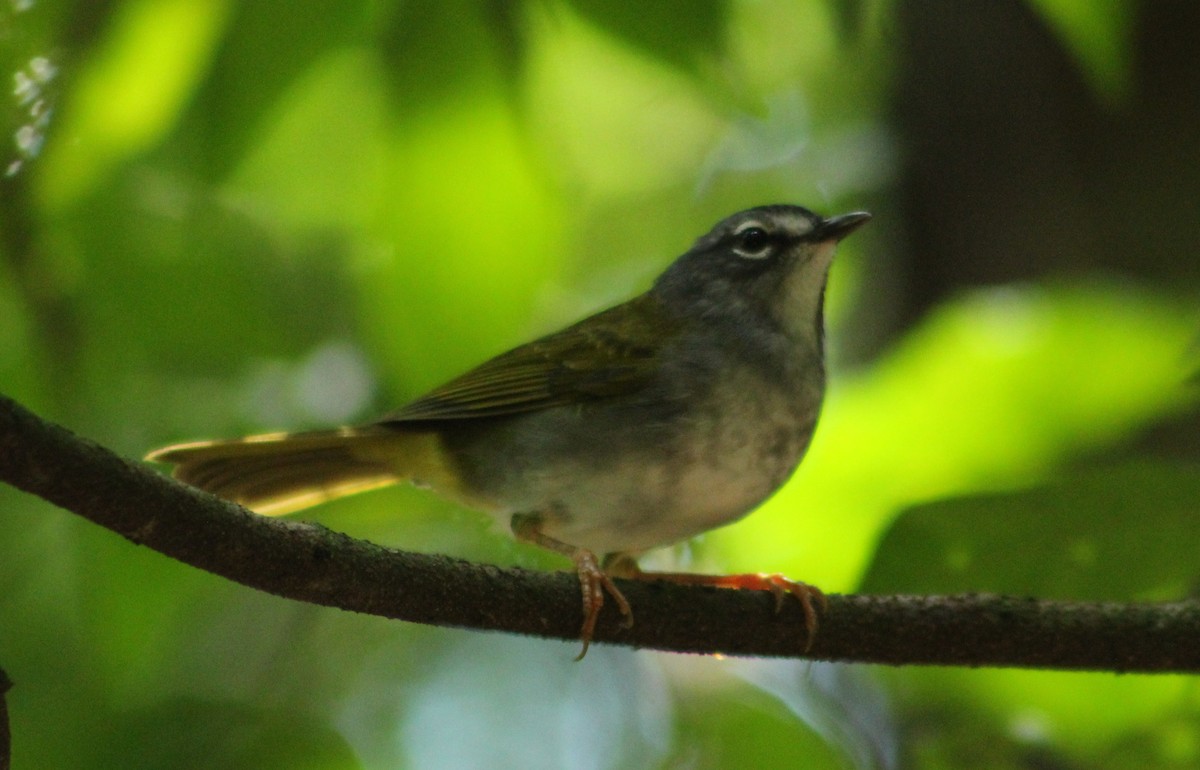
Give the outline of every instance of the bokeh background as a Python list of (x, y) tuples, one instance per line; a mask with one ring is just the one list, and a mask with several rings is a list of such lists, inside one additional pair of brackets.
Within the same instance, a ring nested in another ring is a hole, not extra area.
[[(814, 447), (793, 481), (754, 516), (656, 558), (685, 569), (780, 571), (835, 592), (997, 592), (1063, 598), (1160, 601), (1191, 596), (1200, 575), (1200, 432), (1195, 385), (1200, 352), (1200, 5), (1184, 0), (663, 1), (567, 0), (404, 2), (397, 0), (12, 0), (0, 6), (0, 65), (12, 84), (0, 99), (0, 392), (133, 458), (166, 442), (357, 421), (388, 410), (492, 354), (636, 293), (719, 217), (754, 204), (793, 201), (827, 214), (868, 208), (877, 218), (842, 247), (829, 288), (831, 391)], [(0, 488), (0, 665), (10, 674), (15, 768), (777, 768), (1194, 768), (1200, 761), (1200, 692), (1193, 677), (863, 667), (677, 656), (597, 647), (578, 665), (575, 645), (391, 622), (275, 599), (176, 563), (10, 488)], [(393, 546), (551, 570), (565, 565), (498, 532), (482, 517), (406, 488), (341, 501), (308, 513), (328, 526)]]

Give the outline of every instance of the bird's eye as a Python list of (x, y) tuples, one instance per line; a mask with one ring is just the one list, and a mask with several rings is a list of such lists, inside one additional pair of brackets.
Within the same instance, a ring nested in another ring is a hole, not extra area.
[(736, 234), (736, 240), (735, 251), (741, 256), (753, 259), (760, 259), (767, 256), (772, 244), (772, 239), (766, 230), (760, 227), (752, 226), (744, 229)]

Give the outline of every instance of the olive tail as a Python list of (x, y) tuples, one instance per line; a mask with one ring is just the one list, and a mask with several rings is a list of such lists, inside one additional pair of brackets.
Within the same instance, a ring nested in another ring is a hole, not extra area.
[(441, 467), (436, 437), (428, 433), (394, 431), (374, 426), (323, 431), (267, 434), (231, 440), (197, 442), (171, 445), (150, 453), (146, 460), (176, 464), (172, 475), (179, 480), (242, 505), (264, 515), (285, 515), (329, 500), (417, 478), (432, 465)]

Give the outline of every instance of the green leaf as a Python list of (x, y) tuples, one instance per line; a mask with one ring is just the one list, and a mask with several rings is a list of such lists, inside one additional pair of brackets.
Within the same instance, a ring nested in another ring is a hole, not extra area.
[(1019, 492), (945, 500), (914, 508), (903, 514), (885, 534), (861, 589), (867, 593), (940, 593), (982, 591), (1052, 598), (1095, 600), (1176, 599), (1190, 592), (1200, 574), (1196, 553), (1200, 553), (1200, 464), (1143, 461), (1110, 468), (1096, 469), (1041, 487)]
[(685, 70), (694, 70), (707, 58), (722, 51), (727, 14), (724, 3), (713, 0), (667, 0), (663, 2), (643, 3), (613, 2), (609, 0), (570, 0), (570, 4), (579, 15), (600, 28), (647, 54)]
[[(181, 145), (193, 172), (205, 180), (221, 180), (259, 139), (264, 122), (274, 118), (280, 101), (323, 58), (357, 45), (369, 22), (370, 4), (363, 0), (262, 0), (233, 6), (228, 28), (202, 88), (180, 121), (188, 132)], [(329, 137), (335, 137), (358, 117), (352, 100), (345, 108), (341, 120), (327, 127)]]
[(1064, 46), (1074, 55), (1081, 72), (1099, 97), (1107, 103), (1118, 103), (1130, 93), (1132, 72), (1133, 44), (1131, 32), (1134, 28), (1135, 4), (1126, 0), (1110, 0), (1098, 3), (1087, 0), (1031, 0), (1030, 4), (1059, 36)]
[(227, 3), (196, 0), (137, 0), (120, 5), (96, 52), (77, 78), (58, 131), (68, 140), (52, 143), (45, 157), (40, 194), (51, 207), (66, 205), (103, 187), (112, 170), (158, 144), (180, 120), (182, 106), (192, 97), (208, 70), (226, 24), (229, 9)]

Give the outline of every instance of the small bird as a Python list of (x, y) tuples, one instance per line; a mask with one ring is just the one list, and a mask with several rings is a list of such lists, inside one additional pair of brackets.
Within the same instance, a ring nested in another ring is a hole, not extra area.
[(749, 209), (725, 218), (681, 256), (642, 295), (495, 357), (372, 423), (335, 429), (178, 444), (149, 453), (147, 460), (175, 464), (174, 477), (266, 515), (286, 514), (339, 497), (403, 481), (426, 487), (466, 506), (488, 512), (510, 527), (515, 537), (572, 559), (583, 592), (582, 659), (608, 593), (630, 626), (633, 612), (611, 576), (773, 591), (777, 609), (789, 593), (803, 604), (809, 646), (818, 626), (814, 601), (824, 606), (824, 596), (817, 588), (776, 575), (721, 576), (641, 572), (636, 556), (740, 519), (774, 493), (793, 474), (813, 436), (825, 388), (823, 301), (835, 244), (871, 218), (863, 211), (825, 219), (799, 206), (771, 205)]

